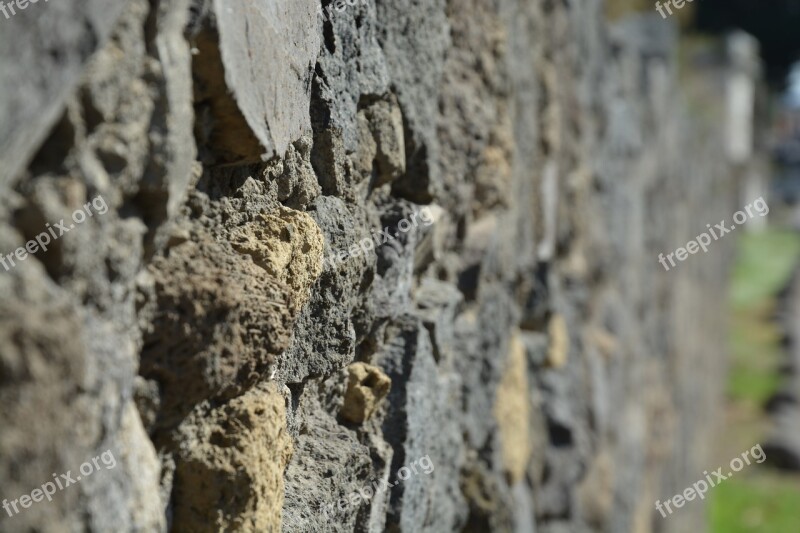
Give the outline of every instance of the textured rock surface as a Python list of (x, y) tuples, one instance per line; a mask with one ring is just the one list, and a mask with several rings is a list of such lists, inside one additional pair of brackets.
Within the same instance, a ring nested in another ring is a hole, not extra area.
[[(662, 522), (652, 504), (657, 498), (677, 492), (703, 470), (723, 378), (723, 286), (731, 241), (715, 241), (713, 249), (666, 273), (656, 260), (731, 212), (737, 189), (725, 162), (717, 85), (694, 74), (678, 86), (675, 34), (659, 16), (604, 19), (604, 3), (495, 0), (322, 1), (276, 1), (128, 0), (99, 8), (92, 2), (38, 3), (19, 18), (0, 21), (4, 45), (11, 34), (51, 44), (1, 59), (0, 80), (51, 77), (34, 90), (0, 94), (0, 254), (6, 255), (101, 194), (106, 207), (12, 269), (0, 268), (0, 497), (14, 499), (108, 449), (118, 462), (13, 517), (0, 513), (1, 531), (362, 531), (677, 532), (702, 530), (702, 505)], [(69, 10), (69, 23), (52, 33), (44, 22)], [(69, 34), (85, 18), (96, 38)]]
[(125, 4), (125, 0), (69, 0), (45, 5), (46, 0), (41, 4), (24, 2), (25, 9), (14, 8), (15, 4), (5, 9), (0, 34), (0, 43), (8, 59), (0, 62), (0, 84), (8, 89), (0, 100), (0, 185), (6, 186), (27, 164), (62, 112), (65, 101), (77, 84), (91, 54), (106, 43)]
[(355, 363), (348, 367), (348, 379), (341, 412), (341, 416), (348, 421), (356, 423), (362, 423), (371, 417), (391, 388), (391, 380), (382, 373), (380, 369), (363, 363)]
[(280, 528), (283, 497), (283, 473), (292, 451), (291, 440), (286, 432), (286, 420), (283, 399), (272, 387), (267, 388), (257, 387), (216, 409), (198, 409), (182, 422), (180, 431), (181, 449), (176, 452), (176, 466), (172, 496), (174, 529), (189, 531), (275, 531)]

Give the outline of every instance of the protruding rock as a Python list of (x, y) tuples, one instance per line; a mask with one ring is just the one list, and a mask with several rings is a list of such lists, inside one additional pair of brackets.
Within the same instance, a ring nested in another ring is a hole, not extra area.
[(527, 361), (526, 348), (518, 332), (511, 337), (508, 357), (505, 370), (497, 392), (497, 396), (494, 408), (494, 414), (499, 426), (503, 464), (504, 468), (513, 485), (524, 477), (531, 451), (530, 438), (530, 408), (529, 389), (527, 377)]
[(361, 362), (352, 364), (348, 368), (348, 382), (343, 405), (340, 413), (343, 418), (355, 423), (362, 423), (371, 417), (391, 388), (391, 379), (378, 368)]

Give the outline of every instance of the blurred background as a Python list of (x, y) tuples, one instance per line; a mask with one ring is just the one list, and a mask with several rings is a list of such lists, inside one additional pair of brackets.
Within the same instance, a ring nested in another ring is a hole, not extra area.
[[(800, 3), (796, 0), (698, 0), (673, 11), (681, 26), (681, 68), (716, 64), (714, 57), (727, 52), (735, 70), (727, 75), (752, 80), (753, 86), (747, 93), (752, 100), (753, 120), (752, 145), (754, 162), (741, 169), (744, 181), (741, 205), (763, 194), (771, 210), (764, 224), (748, 225), (748, 231), (739, 235), (729, 294), (730, 365), (726, 388), (726, 414), (713, 455), (719, 460), (708, 469), (725, 464), (755, 443), (761, 443), (768, 457), (764, 464), (749, 467), (710, 493), (709, 530), (715, 533), (792, 533), (800, 530), (800, 33)], [(633, 11), (649, 12), (654, 2), (620, 1), (608, 4), (611, 18)], [(730, 84), (728, 93), (719, 96), (733, 106)]]

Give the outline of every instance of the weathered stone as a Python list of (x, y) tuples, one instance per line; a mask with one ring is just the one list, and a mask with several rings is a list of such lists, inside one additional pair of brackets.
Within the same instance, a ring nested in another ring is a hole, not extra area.
[[(0, 62), (0, 83), (5, 87), (16, 87), (17, 90), (4, 91), (0, 97), (0, 187), (7, 187), (23, 171), (60, 117), (81, 76), (91, 55), (106, 43), (125, 4), (125, 0), (106, 1), (102, 0), (69, 0), (65, 2), (27, 4), (26, 10), (18, 9), (15, 15), (6, 15), (1, 19), (0, 46), (8, 52), (8, 59)], [(5, 13), (12, 13), (11, 7)]]
[(549, 366), (554, 368), (558, 368), (562, 367), (566, 364), (570, 348), (570, 341), (565, 320), (561, 315), (555, 314), (551, 318), (548, 324), (548, 328), (549, 344), (547, 361)]
[[(286, 472), (286, 493), (283, 530), (287, 533), (298, 531), (322, 531), (326, 532), (353, 531), (358, 523), (366, 523), (363, 511), (369, 504), (361, 499), (353, 505), (349, 500), (349, 496), (381, 479), (372, 464), (369, 448), (359, 442), (356, 433), (336, 422), (336, 414), (329, 411), (320, 399), (327, 397), (326, 389), (316, 381), (310, 381), (300, 396), (294, 417), (296, 422), (295, 452)], [(339, 503), (342, 499), (346, 502), (340, 509)]]
[(315, 222), (307, 213), (280, 207), (276, 216), (270, 215), (262, 215), (254, 222), (237, 227), (232, 230), (229, 238), (234, 249), (243, 254), (249, 255), (258, 266), (265, 269), (271, 276), (291, 288), (291, 303), (298, 311), (308, 300), (310, 287), (315, 283), (322, 270), (323, 250), (323, 237)]
[[(185, 444), (177, 453), (173, 499), (173, 522), (177, 528), (200, 532), (233, 530), (250, 532), (279, 531), (283, 504), (283, 473), (292, 453), (292, 442), (286, 431), (286, 418), (283, 399), (273, 386), (259, 386), (217, 408), (201, 404), (182, 424), (179, 430)], [(226, 502), (223, 509), (219, 508), (220, 502)]]
[[(284, 155), (289, 144), (310, 130), (309, 104), (310, 100), (310, 82), (320, 43), (320, 38), (315, 11), (316, 4), (311, 0), (254, 0), (239, 4), (230, 4), (221, 0), (213, 0), (225, 81), (249, 127), (264, 149), (266, 156)], [(253, 51), (262, 52), (256, 56)]]
[[(275, 358), (288, 347), (296, 309), (290, 288), (247, 257), (224, 247), (201, 233), (193, 235), (193, 240), (170, 249), (168, 256), (156, 258), (151, 268), (155, 282), (154, 301), (157, 308), (173, 310), (161, 314), (153, 321), (145, 338), (140, 371), (143, 377), (157, 381), (160, 394), (157, 428), (169, 429), (187, 415), (198, 402), (208, 399), (229, 398), (242, 393), (269, 374)], [(196, 330), (187, 330), (186, 322), (203, 326)]]
[(530, 417), (530, 403), (527, 376), (527, 361), (525, 348), (518, 334), (512, 334), (505, 372), (499, 385), (494, 411), (494, 416), (498, 420), (504, 469), (509, 477), (512, 485), (521, 481), (527, 470), (531, 450), (529, 421)]
[(391, 380), (377, 368), (363, 363), (354, 363), (348, 367), (348, 378), (347, 387), (341, 412), (341, 416), (354, 423), (362, 423), (371, 416), (388, 393), (391, 387)]

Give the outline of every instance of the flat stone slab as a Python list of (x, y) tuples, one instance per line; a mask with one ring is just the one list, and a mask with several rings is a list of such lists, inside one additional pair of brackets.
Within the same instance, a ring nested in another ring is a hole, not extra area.
[(220, 46), (225, 72), (225, 80), (249, 126), (265, 150), (266, 157), (284, 154), (289, 143), (311, 130), (309, 110), (311, 91), (311, 78), (320, 46), (319, 20), (316, 14), (317, 1), (311, 0), (245, 0), (240, 3), (232, 3), (225, 0), (215, 0), (214, 4), (220, 38)]

